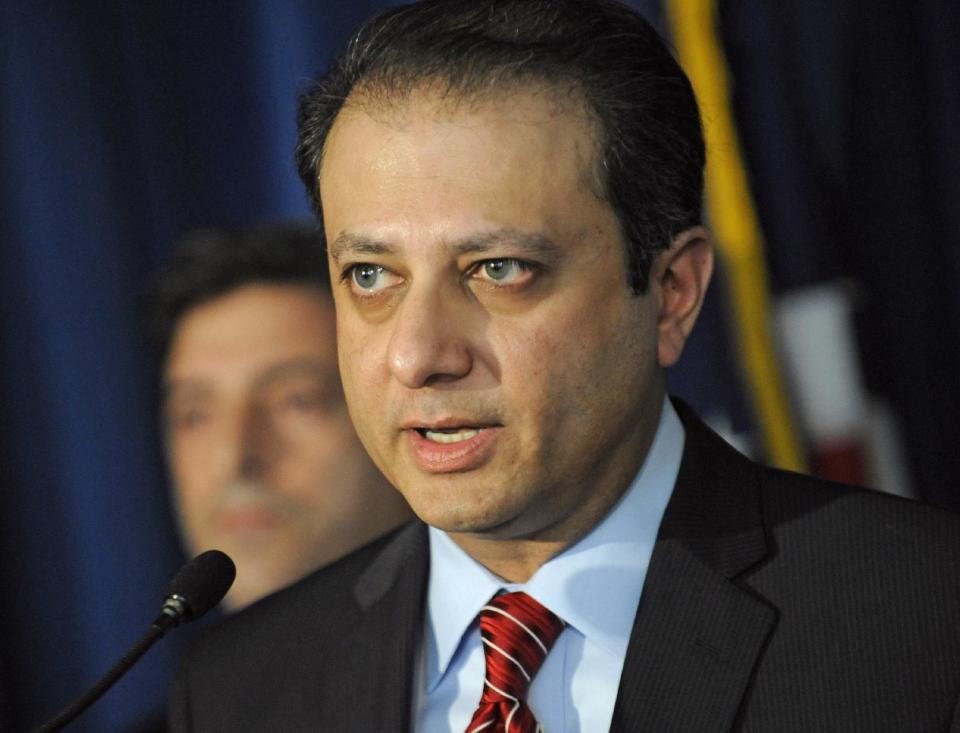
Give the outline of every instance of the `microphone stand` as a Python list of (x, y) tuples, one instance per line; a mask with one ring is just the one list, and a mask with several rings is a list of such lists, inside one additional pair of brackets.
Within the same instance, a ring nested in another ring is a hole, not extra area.
[(166, 630), (158, 626), (155, 622), (139, 640), (93, 685), (81, 696), (55, 717), (36, 729), (31, 733), (53, 733), (60, 730), (71, 722), (107, 692), (152, 646), (156, 641), (164, 636)]
[(194, 620), (205, 614), (223, 598), (235, 578), (235, 566), (228, 556), (217, 550), (210, 550), (199, 555), (181, 569), (173, 580), (160, 613), (142, 637), (88, 690), (54, 718), (35, 729), (32, 733), (53, 733), (60, 730), (71, 722), (107, 692), (166, 632), (182, 623)]

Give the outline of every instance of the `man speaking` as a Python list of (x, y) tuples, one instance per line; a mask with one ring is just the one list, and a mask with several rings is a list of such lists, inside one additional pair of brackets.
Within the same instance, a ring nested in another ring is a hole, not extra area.
[(298, 163), (326, 232), (336, 304), (341, 375), (352, 419), (365, 448), (421, 519), (228, 621), (193, 650), (179, 678), (170, 709), (174, 730), (487, 731), (960, 730), (960, 520), (925, 507), (760, 467), (742, 457), (708, 430), (688, 408), (665, 397), (664, 373), (680, 356), (710, 281), (713, 252), (700, 218), (704, 153), (698, 110), (688, 80), (648, 24), (631, 10), (610, 0), (430, 0), (385, 11), (360, 28), (345, 53), (301, 101)]

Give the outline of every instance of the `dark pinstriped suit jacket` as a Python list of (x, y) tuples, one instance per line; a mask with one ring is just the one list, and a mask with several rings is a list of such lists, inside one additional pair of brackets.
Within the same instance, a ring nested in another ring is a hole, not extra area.
[[(960, 518), (922, 505), (763, 468), (738, 455), (681, 404), (677, 404), (688, 438), (676, 487), (662, 523), (637, 614), (614, 713), (613, 731), (960, 731)], [(408, 730), (413, 692), (412, 671), (420, 642), (428, 553), (425, 526), (415, 522), (226, 621), (192, 649), (177, 680), (170, 705), (172, 731), (324, 731), (374, 733)]]

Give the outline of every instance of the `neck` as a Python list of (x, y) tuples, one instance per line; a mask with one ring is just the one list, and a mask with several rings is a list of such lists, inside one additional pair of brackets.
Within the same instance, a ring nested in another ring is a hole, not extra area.
[(491, 572), (508, 583), (526, 583), (541, 566), (572, 543), (556, 540), (552, 541), (548, 540), (500, 539), (473, 534), (447, 533), (457, 545)]

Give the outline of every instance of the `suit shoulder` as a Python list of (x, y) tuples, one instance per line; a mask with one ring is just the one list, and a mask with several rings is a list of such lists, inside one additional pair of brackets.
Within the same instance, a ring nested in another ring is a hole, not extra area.
[(269, 649), (274, 654), (288, 648), (299, 648), (303, 643), (317, 644), (335, 636), (356, 617), (357, 601), (354, 594), (357, 580), (401, 530), (396, 530), (315, 571), (301, 580), (223, 619), (207, 630), (193, 643), (184, 656), (182, 667), (205, 668), (209, 666), (219, 668), (241, 660), (254, 649)]
[[(325, 720), (325, 702), (321, 690), (339, 685), (339, 677), (329, 670), (352, 664), (357, 652), (357, 634), (371, 624), (372, 609), (379, 610), (378, 623), (395, 610), (395, 605), (379, 603), (388, 592), (402, 598), (418, 597), (416, 592), (404, 593), (423, 578), (427, 561), (425, 528), (415, 520), (300, 581), (227, 618), (204, 634), (185, 654), (167, 706), (172, 730), (303, 730), (303, 721)], [(319, 723), (310, 729), (333, 729)]]
[(817, 546), (822, 553), (831, 553), (836, 557), (862, 556), (876, 563), (884, 563), (891, 567), (915, 565), (960, 571), (960, 515), (917, 501), (872, 490), (848, 486), (776, 469), (761, 467), (759, 471), (763, 509), (767, 528), (780, 544)]
[(875, 490), (838, 483), (784, 470), (759, 466), (759, 477), (767, 505), (776, 508), (811, 511), (818, 508), (868, 518), (876, 516), (892, 522), (917, 523), (942, 526), (947, 531), (960, 532), (960, 514), (924, 503), (918, 500), (889, 494)]

